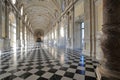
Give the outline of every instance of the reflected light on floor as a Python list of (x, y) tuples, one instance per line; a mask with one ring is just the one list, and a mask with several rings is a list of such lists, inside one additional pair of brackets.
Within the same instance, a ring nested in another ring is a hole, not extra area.
[(27, 49), (27, 46), (25, 46), (25, 59), (27, 56), (27, 51), (28, 53)]
[(60, 61), (61, 64), (64, 64), (64, 54), (61, 54)]
[(83, 64), (84, 64), (84, 60), (85, 60), (84, 56), (81, 56), (80, 59), (82, 63)]
[(54, 50), (53, 48), (51, 54), (52, 52), (52, 56), (54, 56)]
[(0, 49), (0, 57), (1, 59), (1, 55), (2, 51)]
[(21, 46), (21, 54), (20, 57), (21, 55), (21, 60), (23, 60), (23, 48)]
[(55, 59), (59, 58), (57, 56), (57, 52), (56, 50), (54, 55)]
[(0, 66), (1, 64), (1, 55), (2, 51), (0, 49)]
[(17, 55), (16, 48), (17, 50), (16, 45), (17, 44), (14, 44), (13, 51), (13, 66), (16, 67), (17, 65)]
[(47, 49), (48, 48), (47, 45), (44, 45), (44, 48)]

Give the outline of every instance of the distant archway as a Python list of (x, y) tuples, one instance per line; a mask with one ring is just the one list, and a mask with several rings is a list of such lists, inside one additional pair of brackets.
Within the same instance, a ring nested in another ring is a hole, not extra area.
[(38, 30), (35, 30), (34, 35), (36, 43), (37, 42), (42, 42), (43, 40), (44, 35), (44, 31), (40, 29), (36, 29)]

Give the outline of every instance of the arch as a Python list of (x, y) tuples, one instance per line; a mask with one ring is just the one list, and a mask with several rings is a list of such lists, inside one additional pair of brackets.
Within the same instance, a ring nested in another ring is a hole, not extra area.
[(40, 29), (36, 29), (34, 33), (34, 35), (35, 41), (39, 41), (40, 39), (40, 43), (42, 40), (43, 42), (44, 30)]

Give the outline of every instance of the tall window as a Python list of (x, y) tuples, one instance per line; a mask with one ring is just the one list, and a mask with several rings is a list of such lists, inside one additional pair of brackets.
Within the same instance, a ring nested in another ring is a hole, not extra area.
[[(24, 31), (25, 35), (24, 33), (25, 43), (25, 47), (27, 44), (27, 30), (25, 25), (25, 30)], [(27, 23), (27, 15), (25, 15), (25, 23)]]
[(62, 3), (61, 7), (62, 9), (63, 12), (65, 8), (65, 3), (64, 5), (65, 1), (63, 0)]
[(80, 26), (81, 26), (81, 39), (82, 49), (84, 46), (84, 28), (85, 30), (84, 26), (84, 22), (82, 22)]
[(16, 47), (16, 18), (14, 13), (12, 12), (10, 12), (9, 17), (9, 35), (11, 42), (10, 41), (11, 47)]
[(25, 45), (27, 45), (27, 30), (25, 25)]
[(13, 4), (16, 4), (16, 0), (11, 0)]
[(21, 15), (23, 15), (23, 5), (21, 8)]
[(27, 20), (27, 15), (25, 15), (25, 23)]
[(22, 24), (22, 20), (20, 20), (20, 36), (21, 44), (23, 47), (23, 31)]
[(60, 31), (61, 37), (64, 37), (64, 27), (61, 27)]

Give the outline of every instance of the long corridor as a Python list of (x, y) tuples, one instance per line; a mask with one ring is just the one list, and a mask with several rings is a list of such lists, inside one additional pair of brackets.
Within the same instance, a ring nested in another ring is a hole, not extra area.
[(61, 50), (49, 47), (43, 44), (42, 45), (38, 44), (33, 47), (23, 49), (23, 48), (19, 50), (15, 51), (14, 50), (9, 52), (4, 53), (0, 55), (0, 80), (96, 80), (96, 78), (95, 69), (98, 64), (99, 63), (95, 60), (91, 58), (78, 53), (73, 51)]
[(0, 0), (0, 80), (120, 80), (120, 0)]

